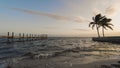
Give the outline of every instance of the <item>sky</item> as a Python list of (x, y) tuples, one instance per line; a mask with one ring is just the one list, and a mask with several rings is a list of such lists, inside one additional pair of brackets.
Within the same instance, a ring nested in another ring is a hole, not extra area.
[[(120, 34), (120, 25), (119, 21), (120, 17), (120, 0), (0, 0), (0, 33), (2, 34), (6, 34), (9, 30), (9, 32), (22, 33), (42, 34), (47, 34), (50, 36), (55, 36), (74, 37), (90, 37), (97, 36), (96, 29), (93, 30), (89, 27), (88, 26), (91, 21), (92, 23), (92, 17), (99, 13), (103, 14), (101, 15), (105, 15), (113, 20), (109, 23), (111, 23), (114, 25), (113, 28), (115, 30), (111, 30), (109, 29), (105, 31), (105, 35), (108, 36), (119, 36)], [(100, 32), (101, 34), (101, 29)]]

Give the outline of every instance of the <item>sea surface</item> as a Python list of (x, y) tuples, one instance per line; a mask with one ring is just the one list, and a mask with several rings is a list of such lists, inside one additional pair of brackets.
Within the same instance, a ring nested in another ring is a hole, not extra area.
[(4, 67), (3, 63), (5, 64), (7, 62), (20, 62), (16, 59), (19, 59), (24, 57), (22, 56), (29, 55), (29, 53), (31, 53), (38, 54), (33, 57), (39, 59), (42, 59), (48, 58), (58, 61), (67, 61), (71, 62), (78, 63), (82, 64), (89, 63), (96, 61), (110, 59), (115, 59), (120, 58), (120, 46), (119, 44), (115, 44), (104, 42), (98, 42), (92, 41), (92, 38), (72, 37), (51, 37), (45, 40), (32, 41), (22, 42), (6, 43), (2, 43), (7, 40), (2, 38), (0, 40), (0, 68)]

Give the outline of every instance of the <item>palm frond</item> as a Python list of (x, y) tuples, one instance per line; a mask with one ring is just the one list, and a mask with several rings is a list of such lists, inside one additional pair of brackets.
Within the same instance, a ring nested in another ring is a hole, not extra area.
[(106, 30), (108, 29), (104, 26), (101, 26)]
[(93, 24), (92, 27), (93, 30), (95, 25), (95, 24)]
[(107, 22), (109, 22), (113, 20), (109, 18), (108, 20), (107, 18)]
[(92, 20), (95, 21), (95, 19), (96, 18), (92, 17)]
[(93, 24), (95, 24), (95, 22), (90, 22), (89, 27)]
[(108, 23), (108, 25), (115, 26), (111, 23)]
[(106, 27), (110, 28), (112, 31), (113, 29), (110, 25), (106, 25)]
[(105, 16), (101, 16), (100, 18), (100, 22), (101, 21), (105, 18), (107, 17)]
[(95, 17), (95, 22), (98, 22), (101, 18), (102, 17), (101, 14), (97, 14)]

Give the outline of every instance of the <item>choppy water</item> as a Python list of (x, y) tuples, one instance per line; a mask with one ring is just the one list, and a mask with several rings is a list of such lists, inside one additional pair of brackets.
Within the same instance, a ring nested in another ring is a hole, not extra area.
[[(22, 57), (20, 56), (30, 52), (38, 53), (42, 58), (50, 56), (55, 55), (58, 53), (60, 54), (55, 57), (50, 59), (53, 59), (57, 61), (64, 61), (69, 60), (70, 62), (83, 63), (87, 63), (100, 60), (105, 59), (115, 59), (120, 58), (120, 45), (116, 44), (109, 43), (105, 43), (95, 42), (90, 39), (92, 38), (49, 38), (46, 40), (33, 41), (25, 42), (17, 42), (9, 44), (4, 43), (0, 43), (0, 59), (1, 63), (12, 59), (12, 60), (17, 57)], [(6, 39), (0, 39), (1, 42), (5, 40)]]

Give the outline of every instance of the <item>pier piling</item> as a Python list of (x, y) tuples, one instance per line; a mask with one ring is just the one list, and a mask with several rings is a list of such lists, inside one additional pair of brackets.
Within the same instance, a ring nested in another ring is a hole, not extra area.
[(36, 34), (30, 34), (26, 33), (28, 34), (22, 33), (23, 34), (19, 33), (18, 35), (13, 32), (9, 33), (11, 32), (7, 32), (7, 36), (2, 36), (8, 40), (5, 41), (9, 43), (14, 42), (19, 42), (32, 41), (42, 40), (47, 39), (47, 35), (45, 34), (40, 34), (42, 35)]

